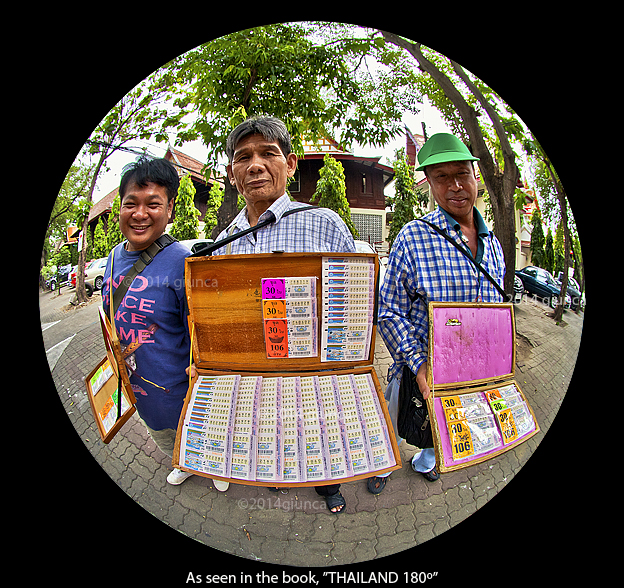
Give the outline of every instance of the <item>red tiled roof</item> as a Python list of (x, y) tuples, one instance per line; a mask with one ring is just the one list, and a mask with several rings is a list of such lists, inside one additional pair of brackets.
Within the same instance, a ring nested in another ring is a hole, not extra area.
[(97, 218), (104, 213), (111, 211), (113, 202), (118, 192), (118, 186), (110, 192), (93, 205), (90, 210), (88, 222), (90, 223), (93, 220)]
[(167, 153), (165, 154), (165, 158), (180, 166), (179, 171), (182, 176), (189, 172), (194, 179), (206, 185), (206, 180), (202, 172), (204, 164), (193, 158), (170, 146), (169, 147)]

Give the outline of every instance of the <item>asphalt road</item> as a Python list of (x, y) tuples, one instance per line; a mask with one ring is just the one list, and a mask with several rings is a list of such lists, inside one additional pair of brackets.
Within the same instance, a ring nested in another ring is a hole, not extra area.
[(39, 297), (41, 327), (44, 347), (51, 372), (64, 350), (75, 335), (88, 328), (95, 322), (99, 321), (99, 315), (98, 310), (101, 306), (101, 296), (99, 292), (94, 293), (87, 304), (82, 308), (75, 307), (69, 308), (71, 299), (75, 294), (75, 289), (62, 288), (60, 295), (56, 292), (40, 292)]

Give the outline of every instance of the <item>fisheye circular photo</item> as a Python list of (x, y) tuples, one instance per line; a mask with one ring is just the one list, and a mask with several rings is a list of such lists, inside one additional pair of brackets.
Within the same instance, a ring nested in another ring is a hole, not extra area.
[[(129, 568), (148, 552), (155, 569), (181, 583), (303, 583), (310, 584), (439, 582), (451, 560), (503, 553), (520, 559), (536, 502), (551, 510), (558, 482), (542, 474), (566, 454), (557, 442), (537, 451), (561, 408), (575, 369), (586, 309), (584, 256), (575, 217), (556, 163), (507, 98), (452, 58), (410, 36), (353, 24), (301, 21), (263, 25), (232, 32), (191, 47), (132, 84), (88, 134), (58, 188), (43, 237), (39, 278), (39, 315), (47, 365), (74, 443), (67, 449), (63, 488), (81, 488), (70, 511), (91, 528), (85, 548), (100, 566)], [(542, 462), (516, 479), (536, 450)]]

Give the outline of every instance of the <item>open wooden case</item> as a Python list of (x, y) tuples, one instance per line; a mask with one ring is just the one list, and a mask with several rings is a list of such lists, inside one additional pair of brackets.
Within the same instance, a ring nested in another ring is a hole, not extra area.
[(539, 426), (526, 397), (515, 380), (515, 355), (516, 343), (513, 304), (461, 303), (430, 302), (429, 307), (429, 343), (428, 382), (432, 392), (427, 402), (432, 428), (437, 468), (442, 473), (483, 462), (515, 447), (539, 432)]
[(108, 444), (111, 440), (136, 410), (135, 405), (136, 399), (132, 390), (126, 368), (122, 350), (116, 332), (112, 329), (110, 320), (100, 307), (100, 319), (106, 350), (106, 356), (85, 378), (87, 393), (97, 427), (103, 442)]
[(315, 486), (352, 481), (399, 469), (402, 463), (387, 408), (373, 365), (376, 328), (375, 323), (379, 268), (376, 254), (273, 253), (267, 254), (186, 258), (185, 275), (193, 358), (198, 374), (190, 383), (178, 427), (173, 459), (174, 467), (207, 477), (258, 486)]

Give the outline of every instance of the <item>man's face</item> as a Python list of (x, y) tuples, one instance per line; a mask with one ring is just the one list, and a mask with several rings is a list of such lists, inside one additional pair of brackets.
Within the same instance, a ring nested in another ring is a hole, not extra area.
[(478, 188), (477, 182), (472, 165), (467, 161), (458, 161), (427, 166), (427, 176), (434, 198), (438, 204), (442, 208), (458, 221), (467, 218), (470, 214), (477, 198)]
[(149, 181), (146, 186), (142, 187), (133, 182), (128, 186), (120, 208), (119, 228), (128, 241), (128, 251), (138, 251), (146, 249), (159, 237), (163, 234), (173, 210), (173, 199), (168, 203), (166, 192), (164, 187)]
[(242, 139), (236, 146), (231, 164), (227, 166), (228, 176), (239, 192), (250, 206), (263, 201), (267, 202), (267, 208), (275, 201), (285, 193), (287, 178), (293, 175), (296, 169), (297, 157), (292, 151), (287, 157), (284, 156), (277, 142), (268, 142), (262, 135), (252, 134)]

